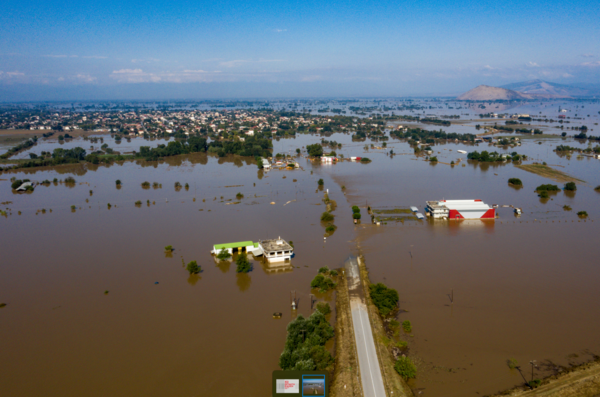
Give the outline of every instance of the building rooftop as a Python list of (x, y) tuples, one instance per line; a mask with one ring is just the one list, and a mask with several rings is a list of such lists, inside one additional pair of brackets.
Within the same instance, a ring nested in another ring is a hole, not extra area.
[(285, 241), (281, 239), (269, 239), (267, 240), (260, 240), (260, 244), (265, 252), (284, 251), (290, 251), (294, 248)]

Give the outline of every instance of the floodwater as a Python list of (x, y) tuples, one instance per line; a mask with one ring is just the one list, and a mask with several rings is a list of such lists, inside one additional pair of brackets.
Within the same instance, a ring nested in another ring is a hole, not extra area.
[[(160, 163), (130, 162), (108, 166), (70, 165), (34, 172), (30, 170), (0, 175), (0, 200), (11, 215), (1, 218), (0, 301), (8, 305), (0, 310), (2, 352), (0, 396), (134, 395), (237, 395), (262, 396), (270, 394), (271, 376), (284, 345), (286, 324), (291, 320), (290, 290), (300, 297), (300, 313), (309, 314), (309, 284), (320, 266), (341, 267), (349, 252), (363, 252), (373, 282), (383, 282), (400, 292), (401, 319), (413, 322), (412, 336), (403, 335), (419, 368), (419, 378), (410, 385), (427, 396), (456, 396), (489, 394), (521, 383), (520, 375), (506, 366), (506, 360), (512, 357), (527, 369), (529, 360), (538, 360), (540, 374), (550, 374), (553, 366), (581, 362), (600, 352), (600, 332), (597, 247), (600, 194), (592, 189), (600, 183), (600, 160), (561, 157), (551, 151), (557, 144), (582, 145), (571, 139), (526, 139), (520, 147), (503, 149), (479, 145), (475, 150), (517, 151), (583, 180), (575, 194), (558, 193), (542, 202), (533, 191), (539, 183), (557, 183), (515, 168), (512, 164), (484, 165), (469, 162), (457, 149), (474, 150), (463, 144), (436, 145), (433, 150), (440, 161), (436, 166), (415, 157), (407, 144), (390, 138), (387, 149), (364, 149), (374, 141), (352, 142), (349, 134), (336, 134), (325, 138), (343, 143), (337, 154), (371, 157), (371, 164), (346, 162), (324, 166), (298, 158), (303, 170), (259, 172), (252, 159), (222, 158), (201, 154), (172, 158)], [(350, 206), (423, 206), (426, 200), (443, 199), (478, 198), (490, 204), (522, 206), (524, 215), (517, 219), (510, 208), (500, 208), (498, 221), (433, 222), (419, 221), (373, 226), (363, 208), (363, 224), (352, 225)], [(294, 241), (296, 255), (290, 268), (277, 272), (256, 260), (250, 274), (235, 274), (235, 264), (216, 264), (209, 252), (215, 243), (279, 237)], [(324, 241), (320, 215), (325, 209), (316, 180), (323, 178), (333, 200), (337, 200), (336, 232)], [(74, 176), (78, 184), (71, 187), (60, 183), (37, 187), (32, 194), (11, 194), (9, 177), (42, 180)], [(289, 153), (321, 139), (317, 135), (300, 135), (274, 142), (274, 153)], [(195, 259), (204, 272), (190, 277), (183, 266)], [(521, 178), (525, 187), (517, 190), (506, 185), (510, 177)], [(162, 188), (142, 189), (143, 181), (162, 183)], [(167, 244), (176, 247), (171, 258), (162, 251)], [(586, 222), (575, 216), (582, 209), (590, 215)], [(190, 188), (174, 191), (176, 180)], [(284, 312), (281, 320), (272, 319), (272, 312)], [(462, 162), (453, 167), (443, 164), (461, 158)], [(238, 191), (245, 195), (239, 204), (234, 204)], [(118, 178), (124, 184), (118, 190), (114, 183)], [(391, 157), (385, 153), (391, 148), (397, 155)]]
[[(109, 167), (96, 167), (75, 173), (77, 184), (71, 189), (63, 184), (37, 187), (33, 194), (11, 194), (7, 173), (0, 182), (1, 199), (13, 212), (2, 221), (0, 280), (0, 301), (8, 304), (0, 310), (2, 350), (0, 396), (130, 395), (239, 395), (240, 389), (255, 397), (270, 394), (271, 371), (278, 369), (278, 359), (284, 345), (286, 324), (291, 320), (290, 291), (295, 290), (300, 300), (300, 313), (310, 315), (309, 284), (320, 266), (341, 267), (352, 246), (353, 229), (349, 210), (339, 189), (331, 190), (331, 198), (338, 201), (338, 230), (324, 242), (320, 214), (324, 211), (323, 192), (316, 192), (319, 175), (304, 171), (281, 171), (259, 172), (253, 161), (226, 160), (199, 154), (163, 162), (155, 168), (131, 162)], [(280, 237), (294, 242), (297, 255), (292, 261), (293, 269), (277, 272), (256, 261), (250, 274), (235, 274), (235, 264), (217, 266), (209, 252), (216, 243)], [(15, 176), (42, 179), (64, 179), (65, 175), (52, 170)], [(190, 277), (182, 265), (196, 259), (204, 272)], [(160, 182), (163, 189), (142, 189), (141, 181)], [(174, 181), (190, 184), (190, 190), (174, 191)], [(166, 244), (176, 247), (172, 258), (166, 258), (163, 251)], [(227, 205), (239, 191), (245, 195), (240, 204)], [(282, 320), (272, 319), (272, 312), (283, 312)], [(121, 179), (123, 187), (117, 191), (114, 180)], [(326, 188), (334, 184), (324, 176)], [(136, 208), (137, 199), (144, 203)]]

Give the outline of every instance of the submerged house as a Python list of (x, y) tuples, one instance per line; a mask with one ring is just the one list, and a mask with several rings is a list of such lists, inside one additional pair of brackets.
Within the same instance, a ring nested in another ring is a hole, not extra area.
[(279, 262), (283, 261), (290, 260), (293, 255), (293, 247), (285, 241), (280, 238), (276, 239), (271, 239), (259, 241), (259, 246), (264, 253), (264, 257), (270, 262)]

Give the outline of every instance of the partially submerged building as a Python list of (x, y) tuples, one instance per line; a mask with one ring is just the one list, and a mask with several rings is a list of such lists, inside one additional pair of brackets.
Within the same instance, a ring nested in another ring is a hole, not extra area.
[(285, 241), (280, 238), (276, 239), (271, 239), (259, 241), (259, 246), (264, 253), (264, 257), (270, 262), (279, 262), (283, 261), (290, 260), (293, 255), (293, 247)]
[(453, 220), (462, 219), (495, 219), (495, 209), (485, 203), (481, 200), (441, 200), (437, 201), (427, 201), (425, 211), (427, 215), (433, 218), (445, 218)]

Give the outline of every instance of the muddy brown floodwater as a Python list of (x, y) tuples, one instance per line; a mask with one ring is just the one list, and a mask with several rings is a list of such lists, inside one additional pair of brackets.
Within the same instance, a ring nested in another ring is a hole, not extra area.
[[(353, 233), (349, 210), (339, 189), (331, 190), (331, 198), (339, 202), (337, 231), (323, 242), (324, 227), (320, 223), (323, 192), (316, 192), (318, 176), (307, 171), (281, 171), (259, 172), (252, 160), (225, 160), (198, 154), (182, 159), (172, 159), (153, 168), (131, 163), (78, 171), (73, 189), (62, 185), (39, 186), (32, 195), (10, 194), (10, 174), (2, 174), (0, 184), (1, 199), (13, 214), (1, 219), (0, 301), (8, 304), (0, 310), (0, 340), (2, 344), (0, 396), (96, 396), (233, 395), (264, 396), (270, 393), (272, 370), (278, 369), (278, 359), (284, 345), (287, 323), (291, 320), (290, 291), (295, 290), (300, 300), (300, 313), (310, 315), (309, 284), (320, 266), (341, 267), (352, 246)], [(293, 241), (297, 252), (288, 271), (271, 272), (266, 265), (254, 260), (254, 270), (248, 274), (236, 274), (235, 264), (217, 266), (209, 252), (216, 243), (279, 237)], [(30, 174), (14, 174), (19, 178), (64, 179), (65, 175), (51, 170)], [(204, 272), (190, 277), (182, 265), (195, 259)], [(142, 189), (141, 181), (160, 182), (163, 189)], [(190, 184), (190, 190), (174, 191), (174, 181)], [(176, 247), (172, 258), (167, 258), (163, 252), (166, 244)], [(245, 196), (240, 204), (228, 205), (240, 191)], [(272, 312), (283, 312), (281, 320), (272, 319)], [(115, 189), (115, 179), (122, 179), (122, 189)], [(325, 187), (335, 186), (325, 175)], [(35, 212), (44, 207), (46, 214)], [(134, 206), (141, 199), (143, 206)]]
[[(258, 171), (252, 159), (214, 157), (200, 154), (175, 158), (159, 163), (131, 162), (109, 166), (70, 166), (0, 175), (1, 209), (9, 208), (7, 217), (0, 218), (0, 301), (8, 304), (0, 310), (2, 354), (0, 362), (0, 396), (240, 395), (261, 396), (270, 394), (271, 371), (277, 369), (288, 323), (292, 317), (288, 296), (293, 289), (300, 298), (300, 313), (309, 314), (309, 284), (320, 266), (341, 267), (349, 252), (363, 251), (372, 282), (383, 282), (399, 291), (403, 312), (398, 319), (412, 321), (412, 334), (404, 335), (420, 373), (410, 386), (428, 396), (460, 396), (489, 394), (521, 383), (519, 375), (506, 367), (506, 359), (515, 358), (525, 367), (534, 358), (541, 364), (538, 375), (549, 374), (554, 366), (585, 361), (600, 350), (600, 299), (597, 237), (599, 225), (598, 193), (592, 188), (600, 183), (600, 162), (559, 157), (550, 150), (560, 139), (540, 145), (532, 140), (515, 149), (502, 150), (481, 145), (477, 150), (519, 151), (586, 181), (574, 194), (559, 193), (541, 201), (533, 191), (536, 185), (553, 182), (506, 164), (490, 166), (468, 163), (457, 149), (473, 150), (461, 144), (435, 145), (440, 164), (432, 165), (414, 156), (406, 143), (389, 139), (388, 149), (364, 151), (365, 142), (351, 142), (350, 135), (336, 134), (330, 138), (344, 144), (337, 154), (370, 157), (370, 165), (346, 162), (329, 166), (314, 165), (301, 158), (302, 171)], [(487, 203), (523, 207), (523, 215), (516, 219), (509, 208), (500, 208), (497, 222), (416, 222), (372, 226), (363, 207), (363, 224), (353, 226), (350, 206), (423, 206), (426, 200), (480, 198)], [(279, 237), (295, 242), (293, 268), (277, 272), (256, 260), (250, 274), (236, 274), (234, 263), (217, 265), (209, 252), (215, 243)], [(322, 177), (336, 204), (336, 232), (325, 240), (320, 215), (325, 209), (316, 181)], [(9, 177), (42, 180), (74, 176), (78, 184), (38, 186), (32, 194), (11, 194)], [(283, 153), (319, 141), (317, 135), (276, 141), (274, 153)], [(195, 259), (204, 272), (189, 277), (183, 265)], [(508, 177), (520, 178), (526, 187), (517, 190), (506, 185)], [(144, 181), (161, 183), (163, 188), (141, 188)], [(171, 258), (163, 253), (166, 244), (176, 247)], [(464, 161), (455, 167), (443, 164), (462, 156)], [(585, 223), (575, 215), (585, 209), (590, 215)], [(190, 189), (174, 190), (176, 180)], [(272, 319), (272, 312), (283, 312), (282, 320)], [(391, 148), (400, 155), (390, 157), (384, 153)], [(238, 191), (245, 197), (234, 205)], [(454, 304), (448, 299), (454, 290)]]

